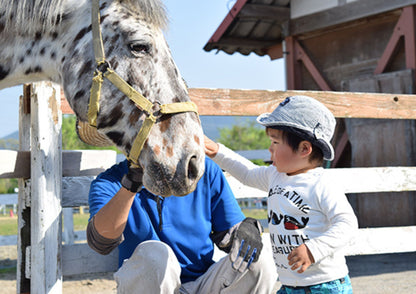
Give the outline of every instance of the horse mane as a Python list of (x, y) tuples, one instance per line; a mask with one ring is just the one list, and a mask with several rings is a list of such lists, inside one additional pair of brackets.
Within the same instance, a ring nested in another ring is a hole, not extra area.
[(148, 21), (153, 24), (160, 28), (166, 28), (167, 24), (167, 19), (166, 10), (164, 4), (161, 0), (115, 0), (121, 3), (125, 6), (130, 10), (138, 14), (143, 14)]
[[(65, 13), (64, 9), (66, 0), (0, 0), (0, 7), (4, 15), (0, 15), (0, 17), (5, 17), (6, 21), (6, 28), (13, 27), (20, 32), (31, 33), (38, 31), (45, 31), (55, 26), (61, 20), (61, 16)], [(167, 19), (165, 7), (161, 0), (113, 0), (113, 2), (117, 2), (132, 12), (143, 15), (148, 22), (162, 29), (166, 28), (167, 23)]]

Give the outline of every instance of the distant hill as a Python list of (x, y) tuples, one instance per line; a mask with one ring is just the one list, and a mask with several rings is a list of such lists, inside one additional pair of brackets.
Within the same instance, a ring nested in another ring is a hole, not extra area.
[(19, 138), (19, 132), (17, 131), (14, 132), (2, 138), (0, 138), (1, 140), (14, 139), (18, 140)]

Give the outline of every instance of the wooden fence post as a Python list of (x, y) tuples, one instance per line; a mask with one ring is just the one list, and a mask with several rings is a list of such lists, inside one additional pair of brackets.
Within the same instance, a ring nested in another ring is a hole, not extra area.
[(62, 153), (61, 130), (62, 118), (60, 106), (60, 87), (50, 82), (33, 83), (33, 94), (31, 100), (31, 223), (31, 293), (62, 293), (62, 287), (61, 232), (62, 228), (61, 223), (61, 194), (62, 164)]
[[(17, 287), (17, 293), (30, 293), (30, 280), (26, 275), (26, 269), (30, 262), (30, 261), (26, 259), (27, 255), (26, 252), (30, 246), (30, 220), (31, 216), (30, 203), (30, 180), (28, 179), (18, 178), (18, 185), (19, 189), (18, 196), (18, 235), (17, 250), (18, 254), (17, 259), (17, 273), (16, 277)], [(31, 85), (24, 85), (23, 96), (20, 97), (19, 110), (19, 151), (30, 151), (30, 109), (31, 89)]]

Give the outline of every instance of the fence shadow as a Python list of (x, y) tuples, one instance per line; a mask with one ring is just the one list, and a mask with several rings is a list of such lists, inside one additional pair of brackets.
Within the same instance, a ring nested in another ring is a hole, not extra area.
[(416, 252), (410, 252), (408, 253), (378, 254), (376, 255), (366, 255), (348, 256), (346, 257), (347, 263), (351, 277), (355, 277), (376, 275), (390, 273), (395, 273), (407, 271), (416, 271)]

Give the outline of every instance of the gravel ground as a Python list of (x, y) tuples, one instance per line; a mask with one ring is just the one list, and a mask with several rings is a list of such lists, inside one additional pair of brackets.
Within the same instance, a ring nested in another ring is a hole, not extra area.
[[(416, 252), (410, 253), (363, 256), (356, 256), (346, 257), (355, 294), (383, 294), (414, 293), (416, 286)], [(65, 277), (63, 283), (63, 293), (68, 294), (91, 293), (98, 294), (96, 293), (105, 294), (116, 293), (116, 286), (111, 273), (103, 273), (78, 276)], [(1, 293), (8, 294), (12, 294), (16, 293), (16, 275), (14, 270), (4, 270), (14, 268), (16, 264), (16, 246), (0, 246), (0, 285)], [(280, 288), (280, 283), (276, 282), (276, 290)]]

